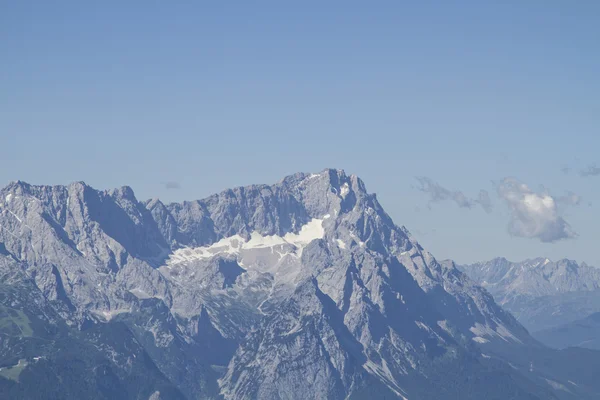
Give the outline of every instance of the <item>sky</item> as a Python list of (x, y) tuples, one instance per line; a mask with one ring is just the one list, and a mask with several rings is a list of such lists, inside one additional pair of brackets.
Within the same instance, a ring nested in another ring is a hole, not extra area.
[(16, 179), (35, 184), (65, 184), (81, 180), (101, 190), (129, 184), (139, 199), (158, 197), (167, 202), (198, 199), (230, 187), (259, 183), (274, 183), (293, 172), (317, 172), (329, 166), (360, 176), (398, 225), (405, 225), (438, 259), (451, 258), (463, 264), (503, 256), (515, 261), (533, 257), (568, 258), (600, 266), (600, 254), (596, 251), (600, 225), (600, 1), (515, 1), (395, 2), (228, 2), (104, 1), (2, 2), (0, 6), (0, 187)]

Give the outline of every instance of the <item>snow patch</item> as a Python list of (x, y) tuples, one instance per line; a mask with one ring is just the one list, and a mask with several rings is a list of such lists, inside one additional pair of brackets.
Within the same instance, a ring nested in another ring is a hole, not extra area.
[(300, 246), (303, 247), (314, 240), (323, 238), (325, 233), (322, 224), (324, 219), (327, 219), (331, 216), (328, 214), (321, 219), (313, 219), (302, 227), (298, 234), (290, 233), (286, 234), (283, 239), (288, 243), (292, 244), (298, 247)]
[[(243, 242), (245, 241), (241, 238), (240, 246), (235, 246), (236, 249), (252, 249), (268, 247), (272, 247), (277, 245), (281, 245), (286, 243), (285, 239), (282, 237), (274, 235), (272, 236), (263, 236), (259, 233), (255, 231), (251, 233), (250, 240), (246, 243)], [(229, 250), (230, 255), (236, 252)]]
[[(222, 239), (209, 246), (204, 246), (193, 248), (187, 247), (175, 250), (170, 256), (166, 264), (170, 265), (188, 261), (211, 258), (217, 254), (237, 254), (245, 240), (240, 235), (234, 235), (234, 236)], [(261, 241), (259, 237), (254, 237), (254, 233), (253, 233), (249, 242), (252, 243), (252, 246), (258, 247), (262, 245), (266, 245), (266, 242)]]
[(349, 186), (347, 183), (345, 183), (341, 186), (340, 190), (340, 194), (342, 198), (345, 198), (349, 192), (350, 191)]
[(154, 391), (156, 392), (152, 393), (148, 399), (149, 400), (161, 400), (160, 391)]
[[(243, 237), (236, 235), (222, 239), (212, 245), (193, 248), (187, 247), (176, 250), (172, 253), (167, 261), (167, 267), (180, 263), (203, 259), (209, 259), (217, 255), (233, 255), (238, 256), (243, 250), (264, 249), (271, 248), (272, 252), (275, 253), (274, 246), (291, 245), (296, 248), (296, 255), (300, 256), (304, 247), (314, 240), (323, 238), (325, 233), (322, 224), (324, 219), (330, 218), (329, 214), (320, 219), (313, 219), (306, 224), (302, 226), (298, 233), (289, 232), (282, 237), (277, 235), (265, 236), (256, 231), (252, 232), (247, 242)], [(284, 254), (276, 252), (282, 257), (288, 253)]]
[(450, 333), (451, 332), (449, 327), (448, 326), (447, 320), (439, 320), (441, 321), (437, 321), (438, 326), (442, 329), (448, 333)]
[(516, 342), (521, 343), (523, 343), (519, 339), (510, 332), (504, 325), (500, 324), (496, 327), (496, 331), (504, 340), (510, 339)]
[(364, 247), (365, 245), (365, 243), (360, 240), (357, 235), (351, 232), (350, 235), (361, 247)]
[(85, 258), (86, 254), (81, 248), (82, 246), (82, 243), (81, 242), (76, 245), (76, 248)]
[(363, 364), (363, 368), (369, 373), (378, 377), (382, 380), (385, 385), (397, 395), (404, 400), (409, 400), (401, 393), (402, 389), (396, 384), (392, 374), (384, 359), (382, 357), (382, 366), (380, 366), (371, 360), (368, 360)]
[(117, 309), (113, 310), (105, 310), (97, 312), (95, 313), (103, 317), (107, 322), (109, 321), (117, 315), (123, 313), (128, 313), (132, 311), (129, 309)]
[(428, 332), (431, 332), (431, 328), (427, 325), (420, 321), (415, 321), (415, 323), (419, 328), (424, 330)]
[(475, 323), (475, 325), (469, 329), (472, 333), (478, 336), (495, 336), (496, 332), (488, 325), (484, 325), (480, 323)]
[(130, 289), (129, 292), (139, 299), (148, 299), (153, 297), (141, 289), (137, 288), (133, 288), (135, 289)]
[(565, 391), (571, 393), (569, 389), (561, 383), (548, 379), (545, 378), (545, 380), (548, 384), (550, 386), (554, 389), (556, 390), (560, 390)]
[(7, 211), (14, 216), (19, 222), (20, 223), (22, 223), (21, 217), (20, 219), (15, 213), (10, 210)]
[(520, 343), (523, 343), (519, 339), (510, 332), (505, 326), (500, 323), (497, 323), (497, 327), (494, 329), (487, 324), (476, 323), (470, 330), (476, 337), (473, 338), (473, 340), (479, 343), (484, 343), (489, 341), (483, 337), (498, 337), (507, 342), (510, 340)]

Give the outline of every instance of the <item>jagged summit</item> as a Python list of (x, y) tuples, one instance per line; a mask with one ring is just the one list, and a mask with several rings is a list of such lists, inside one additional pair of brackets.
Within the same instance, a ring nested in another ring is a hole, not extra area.
[(544, 257), (516, 262), (511, 262), (503, 258), (496, 258), (491, 261), (459, 266), (472, 279), (490, 291), (496, 301), (512, 312), (523, 324), (533, 331), (544, 329), (573, 321), (578, 318), (583, 318), (592, 312), (600, 310), (600, 269), (568, 259), (553, 261)]
[(132, 187), (124, 186), (113, 189), (108, 189), (103, 191), (95, 189), (84, 181), (75, 181), (65, 185), (42, 185), (32, 184), (19, 180), (10, 182), (3, 188), (0, 189), (0, 192), (7, 193), (14, 193), (18, 195), (29, 195), (37, 198), (41, 193), (48, 192), (71, 191), (80, 192), (86, 190), (91, 190), (108, 193), (113, 193), (135, 198)]
[[(467, 265), (496, 264), (528, 265), (531, 266), (542, 266), (550, 263), (551, 264), (556, 265), (563, 264), (576, 265), (586, 267), (591, 266), (584, 262), (579, 263), (575, 260), (566, 258), (559, 259), (555, 261), (547, 257), (542, 257), (530, 258), (520, 261), (514, 261), (508, 260), (506, 257), (500, 256), (489, 260), (480, 261), (472, 264), (464, 264)], [(449, 262), (453, 260), (451, 260), (443, 260)]]
[[(200, 200), (166, 204), (157, 199), (139, 202), (130, 187), (99, 191), (82, 183), (60, 186), (11, 185), (1, 190), (0, 227), (1, 255), (13, 272), (33, 286), (67, 323), (83, 329), (121, 323), (142, 344), (161, 373), (189, 398), (346, 399), (368, 394), (372, 398), (454, 398), (466, 392), (478, 399), (488, 390), (480, 383), (494, 378), (516, 398), (551, 398), (546, 389), (511, 379), (512, 369), (500, 361), (488, 363), (482, 353), (505, 347), (537, 346), (522, 326), (452, 264), (439, 263), (403, 228), (396, 225), (358, 177), (333, 168), (316, 174), (293, 174), (272, 185), (252, 185), (229, 189)], [(459, 385), (431, 385), (447, 378), (446, 371), (458, 371), (474, 378)], [(115, 350), (107, 347), (106, 354), (114, 358)], [(503, 370), (499, 379), (492, 371)]]

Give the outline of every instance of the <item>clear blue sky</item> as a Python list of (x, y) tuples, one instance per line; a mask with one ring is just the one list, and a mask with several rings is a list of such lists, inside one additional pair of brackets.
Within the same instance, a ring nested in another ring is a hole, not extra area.
[[(256, 183), (273, 183), (289, 173), (335, 167), (361, 176), (396, 222), (407, 226), (436, 257), (468, 262), (502, 255), (512, 259), (540, 256), (573, 258), (600, 266), (597, 244), (600, 233), (600, 176), (581, 177), (576, 171), (600, 162), (600, 1), (514, 1), (392, 2), (295, 2), (39, 1), (4, 1), (0, 6), (0, 185), (19, 179), (38, 184), (64, 184), (81, 179), (100, 189), (131, 185), (140, 199), (159, 197), (167, 201), (201, 198), (228, 187)], [(571, 191), (583, 197), (583, 204), (560, 211), (579, 237), (548, 243), (507, 233), (511, 211), (497, 195), (493, 183), (512, 175), (536, 191), (543, 185), (554, 197)], [(480, 208), (460, 208), (450, 200), (428, 204), (428, 195), (416, 189), (415, 176), (427, 176), (442, 186), (475, 199), (481, 188), (489, 191), (495, 209), (489, 215)], [(180, 189), (166, 189), (165, 182), (179, 182)], [(565, 165), (573, 168), (568, 175), (560, 171)]]

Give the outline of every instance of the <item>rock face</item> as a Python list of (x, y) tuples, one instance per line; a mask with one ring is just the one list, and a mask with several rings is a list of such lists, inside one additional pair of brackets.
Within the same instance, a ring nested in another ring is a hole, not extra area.
[[(99, 192), (80, 182), (65, 186), (33, 186), (18, 181), (0, 190), (0, 256), (12, 288), (27, 283), (27, 292), (35, 291), (37, 302), (51, 311), (44, 312), (21, 303), (17, 306), (41, 321), (28, 339), (11, 328), (10, 337), (52, 360), (54, 352), (31, 343), (42, 329), (59, 325), (104, 356), (123, 388), (141, 371), (154, 371), (156, 384), (145, 384), (141, 393), (128, 392), (124, 398), (165, 398), (284, 399), (409, 398), (514, 399), (591, 398), (598, 393), (593, 381), (580, 381), (566, 391), (555, 389), (568, 381), (552, 371), (528, 371), (530, 359), (506, 361), (507, 355), (520, 350), (545, 351), (510, 314), (497, 305), (490, 294), (472, 281), (452, 263), (438, 263), (403, 227), (396, 226), (358, 177), (329, 169), (317, 174), (294, 174), (276, 184), (230, 189), (203, 200), (166, 205), (158, 200), (138, 201), (129, 187)], [(30, 353), (13, 346), (0, 361), (4, 365), (30, 357)], [(32, 364), (20, 373), (22, 378), (52, 370), (42, 364)], [(115, 343), (115, 337), (130, 338), (130, 344)], [(12, 382), (11, 393), (17, 393), (19, 385)]]
[(539, 258), (516, 263), (510, 262), (504, 258), (496, 258), (491, 261), (458, 267), (473, 280), (488, 290), (499, 304), (516, 316), (518, 320), (533, 332), (569, 323), (600, 311), (600, 269), (565, 259), (554, 262), (545, 258)]

